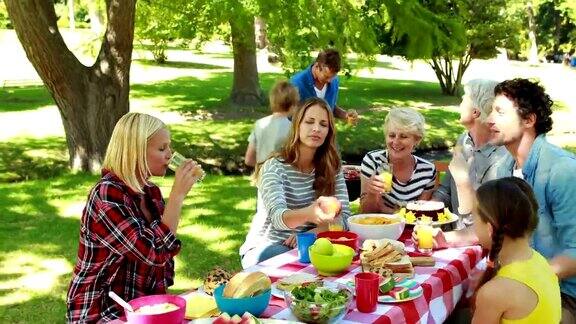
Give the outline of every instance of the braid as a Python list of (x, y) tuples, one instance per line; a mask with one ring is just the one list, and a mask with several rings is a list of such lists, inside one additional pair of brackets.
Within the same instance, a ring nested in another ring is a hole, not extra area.
[(493, 234), (492, 239), (492, 246), (489, 255), (488, 266), (481, 280), (477, 290), (484, 284), (493, 278), (497, 273), (500, 267), (500, 263), (498, 259), (499, 254), (501, 250), (504, 239), (504, 232), (501, 228), (497, 228)]

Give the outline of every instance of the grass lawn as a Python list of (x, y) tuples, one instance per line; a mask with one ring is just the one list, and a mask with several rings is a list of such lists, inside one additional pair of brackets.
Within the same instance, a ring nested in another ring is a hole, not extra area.
[[(243, 158), (248, 136), (255, 120), (269, 113), (269, 109), (265, 107), (231, 108), (226, 100), (232, 80), (231, 72), (213, 72), (209, 66), (201, 69), (192, 67), (189, 71), (200, 71), (197, 77), (184, 77), (148, 84), (133, 84), (131, 92), (132, 107), (181, 114), (187, 118), (186, 123), (171, 124), (174, 148), (186, 155), (195, 157), (213, 174), (247, 173), (243, 165)], [(356, 108), (361, 115), (359, 126), (353, 127), (342, 123), (338, 125), (338, 139), (343, 152), (344, 160), (359, 161), (366, 152), (383, 146), (382, 124), (390, 106), (409, 106), (418, 108), (426, 117), (428, 124), (427, 134), (419, 148), (423, 150), (448, 148), (463, 128), (457, 123), (458, 115), (454, 107), (460, 99), (440, 95), (437, 84), (428, 82), (354, 77), (348, 79), (343, 77), (340, 104), (345, 108)], [(62, 174), (66, 172), (67, 152), (64, 138), (50, 137), (46, 138), (21, 138), (0, 143), (0, 181), (18, 181)], [(0, 90), (0, 113), (30, 112), (44, 107), (52, 100), (43, 87), (24, 87)], [(277, 78), (282, 78), (281, 74), (263, 73), (260, 77), (263, 89), (267, 92)], [(30, 147), (34, 147), (34, 152), (30, 152)]]
[[(0, 315), (3, 323), (62, 323), (65, 310), (65, 295), (75, 261), (78, 243), (79, 217), (89, 189), (97, 179), (95, 175), (75, 174), (66, 174), (53, 179), (28, 181), (15, 184), (0, 184), (0, 213), (3, 217), (0, 233)], [(177, 257), (177, 279), (173, 291), (178, 293), (199, 285), (201, 279), (209, 269), (217, 265), (233, 270), (239, 270), (238, 248), (243, 241), (255, 204), (255, 190), (246, 176), (209, 176), (195, 188), (185, 202), (178, 234), (184, 247)], [(172, 177), (155, 179), (166, 197), (169, 193)]]
[[(255, 189), (250, 186), (249, 177), (238, 175), (243, 171), (242, 160), (248, 135), (255, 119), (268, 114), (268, 107), (231, 108), (226, 101), (231, 83), (232, 74), (214, 65), (185, 62), (167, 64), (166, 69), (186, 69), (190, 76), (146, 84), (133, 84), (131, 94), (132, 106), (150, 111), (174, 112), (187, 117), (186, 122), (171, 124), (174, 148), (199, 160), (210, 173), (186, 200), (178, 235), (183, 242), (183, 249), (177, 257), (176, 283), (172, 290), (178, 293), (199, 285), (205, 274), (216, 265), (235, 270), (240, 268), (237, 251), (245, 236), (255, 207)], [(57, 136), (43, 137), (18, 137), (0, 143), (0, 214), (3, 220), (0, 225), (0, 318), (2, 323), (58, 323), (64, 320), (66, 290), (75, 261), (78, 242), (79, 219), (89, 189), (99, 177), (94, 175), (72, 174), (68, 171), (65, 138)], [(437, 84), (429, 82), (354, 77), (341, 80), (340, 104), (345, 108), (356, 108), (361, 115), (361, 122), (356, 128), (340, 123), (338, 127), (338, 139), (345, 159), (359, 160), (367, 151), (383, 146), (382, 122), (391, 106), (411, 106), (420, 109), (428, 123), (427, 134), (420, 149), (444, 148), (450, 146), (462, 129), (457, 123), (458, 115), (454, 107), (460, 99), (440, 95)], [(44, 87), (0, 88), (0, 113), (15, 114), (34, 112), (53, 103)], [(264, 73), (259, 76), (266, 92), (281, 74)], [(156, 180), (167, 198), (173, 178), (168, 176)], [(134, 63), (158, 68), (150, 62), (140, 61)]]
[[(197, 76), (184, 77), (148, 84), (133, 84), (131, 94), (133, 107), (150, 107), (154, 110), (179, 113), (187, 117), (187, 122), (170, 125), (175, 149), (200, 160), (211, 174), (187, 199), (178, 233), (184, 247), (177, 258), (177, 277), (173, 292), (178, 293), (199, 285), (206, 272), (217, 265), (233, 270), (240, 269), (237, 251), (243, 241), (255, 208), (255, 192), (247, 176), (218, 176), (242, 171), (242, 159), (249, 133), (255, 119), (268, 114), (268, 107), (230, 108), (226, 101), (232, 76), (229, 72), (213, 72), (213, 66), (181, 64), (172, 64), (169, 68), (200, 70)], [(67, 170), (66, 144), (64, 137), (19, 137), (0, 144), (0, 213), (4, 219), (0, 228), (0, 318), (9, 323), (62, 322), (65, 311), (65, 293), (75, 261), (78, 241), (79, 218), (89, 189), (97, 179), (95, 175), (71, 174)], [(421, 107), (431, 126), (424, 147), (445, 146), (462, 130), (457, 124), (457, 113), (443, 107), (456, 104), (459, 99), (440, 96), (436, 84), (425, 82), (356, 78), (342, 78), (341, 105), (357, 109), (363, 117), (357, 129), (344, 124), (338, 124), (340, 143), (346, 155), (360, 158), (365, 152), (382, 146), (383, 140), (381, 125), (390, 105)], [(0, 113), (32, 112), (51, 104), (49, 93), (42, 87), (5, 88), (0, 93)], [(262, 87), (267, 91), (281, 74), (261, 74)], [(168, 197), (171, 177), (156, 180)]]

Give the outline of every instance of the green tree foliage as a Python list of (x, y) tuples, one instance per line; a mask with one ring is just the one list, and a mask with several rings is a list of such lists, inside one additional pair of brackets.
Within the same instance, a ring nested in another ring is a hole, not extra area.
[(254, 24), (254, 19), (259, 9), (258, 2), (249, 0), (218, 0), (214, 1), (202, 0), (165, 0), (149, 1), (144, 0), (140, 2), (138, 7), (136, 29), (137, 37), (150, 40), (157, 52), (156, 56), (161, 60), (165, 59), (164, 53), (168, 42), (176, 37), (187, 40), (196, 40), (198, 45), (217, 36), (225, 38), (232, 43), (232, 47), (234, 59), (234, 76), (230, 98), (233, 104), (250, 106), (263, 104), (266, 97), (259, 86), (258, 73), (256, 63), (256, 54)]
[(557, 53), (561, 51), (567, 51), (576, 46), (576, 0), (549, 0), (540, 4), (536, 17), (536, 22), (538, 27), (537, 32), (537, 36), (540, 53)]
[[(464, 74), (473, 58), (490, 58), (496, 56), (498, 47), (505, 47), (509, 35), (513, 34), (513, 26), (507, 24), (506, 12), (501, 9), (506, 7), (506, 0), (482, 1), (458, 0), (424, 0), (409, 2), (409, 5), (389, 5), (386, 0), (372, 0), (367, 2), (364, 12), (367, 17), (385, 17), (380, 20), (372, 19), (371, 24), (379, 33), (378, 39), (383, 53), (388, 54), (399, 54), (411, 59), (419, 58), (428, 60), (438, 79), (443, 93), (451, 95), (457, 95)], [(396, 19), (386, 19), (385, 12), (395, 17), (417, 17), (410, 20), (410, 24), (402, 24)]]
[[(366, 0), (362, 8), (363, 14), (367, 23), (377, 32), (381, 53), (391, 55), (402, 55), (409, 59), (427, 59), (433, 57), (439, 49), (450, 52), (458, 51), (465, 46), (465, 34), (459, 20), (443, 13), (434, 12), (416, 0), (406, 1), (400, 4), (393, 0)], [(428, 4), (432, 6), (438, 4)]]
[[(576, 0), (507, 0), (508, 4), (505, 10), (508, 15), (508, 23), (515, 26), (518, 32), (510, 35), (508, 40), (515, 40), (508, 44), (507, 48), (511, 57), (515, 59), (528, 59), (530, 48), (537, 47), (537, 53), (540, 57), (559, 52), (566, 52), (575, 46), (576, 40)], [(528, 36), (530, 31), (529, 24), (528, 4), (532, 5), (534, 20), (535, 37), (531, 40)], [(538, 44), (532, 44), (533, 41)]]
[(353, 52), (359, 54), (361, 59), (373, 61), (373, 55), (378, 53), (376, 34), (366, 23), (361, 14), (361, 1), (350, 1), (330, 0), (320, 1), (304, 0), (288, 2), (277, 1), (262, 1), (260, 15), (266, 20), (268, 31), (268, 38), (270, 50), (277, 54), (283, 64), (284, 69), (289, 73), (303, 68), (311, 63), (310, 52), (330, 47), (338, 49), (342, 53)]
[(447, 50), (440, 47), (429, 62), (439, 80), (443, 93), (451, 95), (457, 95), (461, 85), (463, 76), (473, 59), (485, 59), (495, 57), (498, 52), (498, 48), (506, 47), (509, 35), (515, 34), (514, 25), (508, 24), (508, 17), (503, 9), (507, 4), (507, 0), (478, 1), (458, 0), (452, 1), (438, 1), (433, 6), (432, 2), (424, 3), (430, 10), (444, 17), (458, 20), (465, 30), (465, 46), (454, 50)]
[[(149, 47), (153, 55), (155, 61), (159, 63), (165, 63), (167, 59), (166, 51), (169, 43), (179, 36), (179, 14), (178, 7), (174, 6), (169, 2), (147, 1), (139, 1), (137, 5), (135, 25), (135, 32), (136, 40), (144, 45)], [(148, 41), (150, 44), (143, 44)]]
[(11, 23), (7, 12), (6, 7), (3, 1), (0, 1), (0, 29), (8, 28), (12, 28), (12, 24)]

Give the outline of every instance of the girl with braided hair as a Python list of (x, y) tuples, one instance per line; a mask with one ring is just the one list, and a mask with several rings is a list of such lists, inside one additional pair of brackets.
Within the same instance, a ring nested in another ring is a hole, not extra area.
[(557, 277), (543, 256), (531, 248), (530, 239), (538, 224), (537, 212), (538, 206), (532, 189), (525, 181), (518, 178), (510, 177), (490, 181), (479, 187), (476, 193), (476, 202), (473, 210), (474, 230), (483, 248), (489, 250), (488, 266), (476, 294), (475, 307), (472, 324), (509, 323), (560, 323), (561, 305), (559, 283)]

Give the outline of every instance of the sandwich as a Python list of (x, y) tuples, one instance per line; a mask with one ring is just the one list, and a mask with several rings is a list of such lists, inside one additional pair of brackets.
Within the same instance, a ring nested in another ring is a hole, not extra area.
[(313, 283), (319, 283), (322, 281), (314, 275), (305, 273), (296, 273), (289, 276), (280, 279), (276, 282), (276, 286), (279, 290), (291, 292), (293, 288), (303, 285)]

